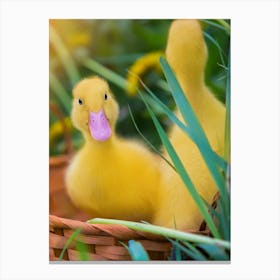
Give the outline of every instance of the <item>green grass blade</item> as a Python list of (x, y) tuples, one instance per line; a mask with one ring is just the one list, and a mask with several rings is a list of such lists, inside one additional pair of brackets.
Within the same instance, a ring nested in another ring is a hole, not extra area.
[(146, 251), (140, 242), (135, 241), (133, 240), (129, 240), (128, 243), (128, 249), (130, 254), (133, 261), (148, 261), (150, 260), (148, 255)]
[(217, 165), (225, 172), (226, 172), (228, 164), (223, 158), (216, 153), (217, 152), (212, 151), (213, 153), (213, 155), (216, 159)]
[(131, 229), (155, 234), (182, 241), (186, 241), (190, 242), (206, 244), (214, 244), (222, 247), (226, 249), (230, 249), (230, 242), (220, 239), (210, 237), (191, 233), (181, 231), (164, 227), (149, 224), (145, 224), (136, 222), (120, 220), (112, 219), (96, 218), (86, 221), (91, 224), (110, 224), (115, 225), (113, 224), (123, 225)]
[(173, 162), (177, 171), (198, 207), (207, 224), (213, 235), (217, 238), (221, 237), (220, 236), (214, 223), (211, 217), (208, 212), (206, 207), (202, 199), (196, 190), (194, 185), (183, 165), (180, 159), (171, 143), (152, 110), (150, 108), (146, 101), (142, 95), (141, 96), (150, 114), (156, 128), (163, 144), (165, 148)]
[(209, 244), (198, 244), (197, 246), (205, 251), (209, 256), (212, 260), (216, 260), (223, 261), (229, 260), (229, 257), (225, 250), (215, 245)]
[[(181, 251), (179, 247), (175, 245), (174, 247), (175, 249), (175, 258), (177, 261), (181, 261), (182, 259), (182, 255)], [(178, 243), (179, 243), (177, 240), (175, 241)], [(170, 240), (174, 241), (171, 239), (170, 239)]]
[(230, 240), (230, 225), (231, 227), (230, 222), (231, 215), (230, 202), (230, 166), (228, 166), (228, 169), (226, 173), (226, 186), (229, 194), (228, 197), (229, 213), (228, 211), (226, 218), (227, 216), (227, 231), (228, 235), (224, 236), (227, 237), (224, 239), (229, 240)]
[(210, 41), (218, 48), (219, 52), (219, 54), (223, 68), (226, 69), (227, 69), (225, 65), (224, 54), (222, 49), (219, 44), (211, 35), (206, 32), (203, 32), (204, 36)]
[(155, 146), (143, 135), (138, 126), (136, 123), (135, 119), (131, 110), (130, 106), (128, 104), (128, 107), (129, 113), (135, 128), (136, 129), (138, 133), (143, 139), (151, 149), (161, 157), (168, 165), (176, 171), (176, 170), (172, 163), (165, 158), (159, 150), (157, 150)]
[(230, 91), (231, 93), (230, 84), (230, 53), (229, 51), (228, 64), (227, 80), (226, 89), (226, 114), (225, 133), (225, 158), (229, 163), (230, 161)]
[(220, 25), (224, 27), (227, 33), (230, 34), (230, 30), (231, 30), (230, 26), (231, 25), (224, 20), (222, 19), (216, 19), (216, 20)]
[(76, 243), (76, 248), (79, 254), (79, 260), (84, 261), (88, 261), (90, 260), (89, 251), (89, 250), (86, 244), (81, 241), (77, 240)]
[(212, 205), (210, 205), (207, 201), (202, 198), (205, 204), (208, 209), (208, 210), (213, 217), (218, 218), (219, 218), (219, 213), (215, 210), (217, 209), (214, 209)]
[(160, 88), (164, 90), (164, 94), (166, 92), (170, 93), (170, 88), (168, 86), (167, 82), (161, 79), (157, 81), (156, 85)]
[[(195, 260), (202, 261), (206, 261), (207, 259), (205, 256), (190, 243), (186, 241), (182, 241), (183, 245), (177, 240), (173, 240), (169, 238), (165, 237), (175, 246), (175, 249), (177, 249), (181, 250), (191, 257)], [(177, 257), (176, 255), (176, 259), (177, 261)], [(185, 245), (186, 247), (182, 246)], [(189, 248), (186, 248), (187, 247)]]
[[(168, 239), (173, 245), (175, 248), (175, 250), (178, 250), (184, 252), (187, 256), (193, 258), (191, 259), (199, 261), (203, 261), (208, 260), (204, 257), (201, 257), (201, 255), (199, 255), (195, 252), (188, 248), (187, 248), (181, 244), (177, 241), (171, 240), (173, 239)], [(178, 260), (177, 257), (176, 255), (176, 260)], [(179, 260), (181, 260), (180, 258)], [(176, 254), (176, 251), (175, 252)]]
[(109, 69), (105, 67), (99, 63), (92, 59), (87, 58), (82, 60), (82, 64), (87, 68), (99, 75), (118, 86), (119, 87), (124, 90), (128, 89), (127, 88), (127, 81), (122, 77), (116, 73)]
[(145, 96), (147, 102), (153, 109), (153, 110), (157, 116), (163, 115), (164, 113), (164, 111), (158, 103), (156, 102), (155, 101), (152, 97), (138, 90), (141, 94)]
[[(231, 71), (230, 60), (230, 52), (229, 50), (228, 65), (227, 79), (226, 92), (226, 110), (225, 131), (225, 154), (224, 156), (226, 160), (230, 163), (231, 154), (230, 153), (230, 137), (231, 132), (230, 128), (231, 108), (230, 110), (231, 104), (230, 100), (231, 98), (231, 84), (230, 75)], [(221, 209), (225, 209), (224, 214), (224, 218), (222, 222), (222, 226), (224, 230), (224, 236), (226, 240), (230, 240), (230, 199), (229, 195), (230, 191), (230, 164), (229, 164), (225, 173), (226, 179), (226, 181), (225, 186), (228, 194), (227, 199), (227, 201), (221, 201)]]
[(228, 240), (229, 240), (229, 228), (230, 226), (228, 217), (224, 214), (226, 213), (221, 213), (221, 209), (223, 209), (221, 205), (221, 203), (220, 199), (218, 199), (216, 209), (215, 209), (204, 200), (204, 202), (206, 205), (210, 214), (216, 221), (215, 221), (217, 225), (219, 233), (220, 233), (223, 239)]
[(79, 228), (75, 230), (67, 240), (59, 257), (59, 260), (62, 260), (63, 257), (65, 252), (69, 246), (76, 238), (80, 233), (82, 229), (80, 228)]
[(52, 45), (56, 51), (59, 57), (70, 80), (73, 87), (80, 79), (80, 76), (77, 68), (74, 61), (71, 56), (68, 50), (61, 39), (59, 35), (54, 28), (50, 25), (49, 24), (50, 32), (49, 39)]
[[(216, 219), (216, 221), (215, 221), (218, 227), (218, 231), (220, 232), (222, 237), (226, 240), (230, 240), (230, 215), (227, 216), (221, 209), (223, 209), (222, 207), (220, 198), (218, 198), (216, 202), (217, 204), (215, 208), (211, 205), (210, 205), (203, 199), (205, 204), (207, 207), (212, 217)], [(229, 196), (228, 199), (226, 202), (229, 204)]]
[[(223, 238), (226, 240), (230, 240), (230, 213), (227, 213), (227, 216), (225, 213), (221, 213), (221, 212), (222, 211), (218, 210), (218, 215), (219, 215), (218, 219), (219, 223), (219, 231), (223, 233)], [(222, 208), (221, 201), (219, 200), (218, 199), (217, 205), (217, 209), (223, 209)]]
[(53, 92), (58, 100), (60, 104), (65, 110), (68, 116), (70, 114), (71, 110), (72, 99), (71, 98), (62, 84), (50, 70), (49, 76), (50, 86), (50, 87)]
[(184, 242), (186, 241), (182, 242), (182, 243), (196, 254), (196, 259), (199, 260), (207, 260), (207, 259), (195, 246), (188, 242)]
[(209, 25), (227, 32), (226, 27), (223, 25), (217, 23), (211, 20), (203, 19), (201, 20), (199, 20)]

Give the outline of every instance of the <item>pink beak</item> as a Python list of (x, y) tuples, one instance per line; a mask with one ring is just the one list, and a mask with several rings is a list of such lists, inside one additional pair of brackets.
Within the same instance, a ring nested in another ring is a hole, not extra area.
[(91, 134), (91, 135), (95, 140), (100, 141), (104, 141), (108, 139), (111, 136), (112, 132), (111, 128), (105, 114), (103, 110), (99, 110), (101, 111), (97, 112), (98, 113), (90, 112), (89, 117), (89, 127)]

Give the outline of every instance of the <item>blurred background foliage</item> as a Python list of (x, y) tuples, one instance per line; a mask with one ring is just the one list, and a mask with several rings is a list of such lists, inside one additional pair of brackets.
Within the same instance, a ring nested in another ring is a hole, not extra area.
[[(54, 19), (49, 21), (50, 27), (49, 48), (50, 66), (49, 64), (50, 76), (49, 101), (55, 106), (56, 110), (50, 110), (49, 119), (50, 134), (49, 132), (50, 155), (58, 155), (66, 152), (66, 147), (63, 133), (64, 129), (56, 111), (59, 111), (64, 120), (64, 125), (71, 131), (71, 138), (76, 150), (84, 143), (81, 134), (72, 127), (70, 117), (73, 87), (80, 79), (97, 74), (106, 78), (120, 106), (120, 114), (117, 126), (117, 133), (126, 137), (140, 137), (135, 128), (131, 119), (127, 105), (129, 104), (133, 112), (134, 117), (141, 131), (149, 140), (153, 144), (158, 147), (160, 144), (160, 140), (144, 104), (136, 92), (137, 80), (130, 72), (139, 75), (144, 82), (168, 107), (173, 109), (175, 105), (159, 66), (158, 57), (163, 54), (166, 46), (168, 31), (171, 20), (76, 20)], [(220, 101), (225, 102), (226, 82), (226, 73), (224, 65), (227, 65), (228, 52), (230, 41), (229, 34), (214, 20), (201, 20), (202, 25), (208, 49), (208, 61), (206, 69), (206, 82)], [(154, 110), (163, 126), (167, 129), (169, 124), (167, 117), (159, 110)], [(107, 77), (104, 73), (107, 69), (111, 70)], [(224, 21), (229, 24), (228, 20)]]

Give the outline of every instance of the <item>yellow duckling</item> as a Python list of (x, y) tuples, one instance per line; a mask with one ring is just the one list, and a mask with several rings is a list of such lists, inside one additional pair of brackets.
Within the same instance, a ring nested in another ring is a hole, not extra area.
[(85, 139), (85, 144), (75, 156), (67, 171), (66, 182), (68, 192), (72, 200), (77, 207), (82, 209), (92, 217), (112, 218), (137, 221), (144, 220), (148, 222), (152, 222), (155, 211), (158, 207), (159, 163), (158, 157), (150, 152), (141, 144), (133, 140), (126, 140), (117, 136), (115, 132), (115, 125), (119, 111), (118, 105), (107, 83), (99, 77), (94, 77), (81, 80), (73, 90), (73, 106), (71, 118), (74, 126), (82, 132)]
[[(204, 71), (207, 59), (207, 49), (199, 22), (196, 20), (177, 20), (172, 23), (169, 33), (166, 51), (166, 57), (198, 118), (207, 136), (211, 146), (219, 155), (223, 155), (224, 145), (225, 115), (225, 108), (223, 104), (217, 100), (206, 86), (204, 80)], [(175, 223), (178, 229), (198, 229), (203, 219), (195, 203), (178, 174), (173, 171), (170, 167), (163, 162), (162, 167), (160, 204), (154, 222), (155, 224), (162, 225), (169, 227), (174, 227)], [(169, 134), (169, 137), (199, 193), (210, 205), (217, 190), (217, 189), (205, 163), (197, 147), (187, 135), (179, 127), (173, 126)], [(181, 121), (183, 119), (178, 110), (176, 114)], [(167, 152), (165, 152), (166, 157), (168, 158)]]

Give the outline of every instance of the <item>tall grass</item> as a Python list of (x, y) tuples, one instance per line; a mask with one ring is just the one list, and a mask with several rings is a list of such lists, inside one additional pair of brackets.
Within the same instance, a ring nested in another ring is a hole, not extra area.
[(50, 42), (55, 49), (66, 72), (71, 82), (72, 86), (74, 86), (80, 79), (80, 75), (76, 65), (70, 53), (58, 34), (57, 33), (55, 29), (50, 25), (49, 27), (50, 29), (50, 37), (49, 35)]

